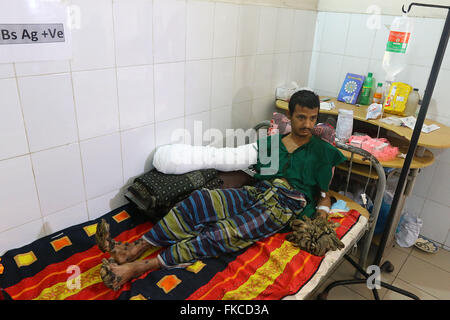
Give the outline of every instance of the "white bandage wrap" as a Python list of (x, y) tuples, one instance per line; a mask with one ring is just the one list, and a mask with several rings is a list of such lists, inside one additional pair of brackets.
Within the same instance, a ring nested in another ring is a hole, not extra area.
[(331, 212), (330, 211), (330, 207), (324, 206), (323, 205), (321, 206), (316, 207), (317, 210), (321, 210), (326, 212), (327, 213)]
[(256, 164), (258, 155), (257, 147), (257, 143), (242, 145), (235, 148), (224, 147), (226, 148), (217, 148), (209, 146), (194, 146), (186, 144), (176, 144), (164, 145), (157, 148), (153, 160), (153, 166), (159, 171), (166, 174), (181, 174), (196, 170), (207, 169), (213, 168), (222, 171), (246, 170), (251, 165)]

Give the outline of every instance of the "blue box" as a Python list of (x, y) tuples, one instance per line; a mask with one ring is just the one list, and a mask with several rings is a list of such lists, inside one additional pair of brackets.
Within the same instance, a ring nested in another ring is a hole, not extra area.
[(349, 73), (347, 73), (338, 96), (337, 100), (340, 101), (351, 104), (356, 104), (359, 95), (362, 88), (364, 82), (365, 76)]

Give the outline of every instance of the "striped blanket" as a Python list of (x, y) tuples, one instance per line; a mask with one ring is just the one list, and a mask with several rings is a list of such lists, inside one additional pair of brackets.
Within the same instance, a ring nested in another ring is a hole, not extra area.
[[(197, 262), (186, 268), (181, 268), (150, 271), (128, 283), (116, 292), (109, 289), (102, 283), (99, 272), (102, 258), (108, 258), (109, 254), (101, 252), (95, 244), (95, 233), (97, 224), (102, 217), (110, 224), (112, 236), (118, 241), (131, 242), (139, 238), (152, 227), (152, 223), (145, 221), (127, 205), (110, 212), (98, 219), (74, 226), (40, 239), (21, 248), (10, 250), (3, 255), (0, 262), (4, 268), (3, 272), (0, 276), (0, 289), (5, 299), (22, 300), (60, 300), (64, 299), (103, 300), (124, 299), (128, 300), (159, 299), (198, 300), (209, 299), (279, 299), (295, 293), (302, 288), (315, 273), (324, 257), (314, 256), (295, 247), (285, 239), (285, 234), (279, 233), (259, 241), (250, 247), (234, 253), (221, 255), (217, 258), (208, 258)], [(340, 239), (357, 223), (360, 215), (357, 211), (351, 210), (342, 218), (334, 220), (342, 225), (335, 230)], [(148, 259), (156, 256), (161, 249), (154, 249), (146, 252), (140, 259)]]

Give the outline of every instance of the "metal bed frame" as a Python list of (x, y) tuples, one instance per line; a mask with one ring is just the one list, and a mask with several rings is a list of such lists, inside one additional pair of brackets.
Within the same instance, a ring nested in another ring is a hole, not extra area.
[[(359, 264), (354, 261), (347, 253), (344, 257), (357, 271), (354, 278), (358, 278), (362, 275), (363, 279), (342, 280), (333, 282), (328, 285), (323, 292), (319, 294), (318, 299), (326, 301), (329, 291), (333, 288), (340, 285), (350, 285), (367, 283), (371, 275), (366, 272), (367, 263), (367, 259), (373, 236), (385, 190), (386, 184), (386, 176), (383, 168), (377, 159), (370, 153), (365, 150), (349, 145), (340, 142), (336, 142), (336, 147), (347, 151), (351, 152), (351, 160), (355, 153), (363, 156), (363, 160), (370, 160), (378, 175), (377, 190), (372, 211), (368, 223), (368, 229), (363, 237), (362, 250), (359, 259)], [(380, 280), (377, 285), (388, 289), (409, 297), (415, 300), (420, 300), (416, 295), (391, 285)], [(380, 300), (378, 290), (375, 286), (372, 291), (375, 300)], [(352, 162), (350, 162), (348, 177), (350, 176)]]
[[(340, 149), (345, 150), (351, 153), (351, 159), (353, 159), (353, 154), (358, 154), (362, 156), (364, 160), (369, 160), (372, 166), (378, 174), (377, 190), (373, 206), (368, 223), (366, 227), (366, 232), (352, 242), (352, 244), (343, 249), (347, 251), (343, 257), (357, 270), (355, 274), (355, 279), (335, 281), (328, 285), (324, 291), (318, 295), (318, 300), (326, 300), (329, 292), (333, 288), (340, 285), (347, 285), (367, 283), (368, 278), (372, 276), (366, 272), (368, 255), (382, 202), (386, 186), (386, 176), (383, 168), (377, 159), (369, 152), (360, 148), (337, 141), (335, 146)], [(376, 284), (404, 295), (416, 300), (420, 300), (417, 296), (399, 288), (393, 286), (387, 283), (381, 281)], [(363, 239), (358, 263), (353, 260), (348, 254), (352, 247), (361, 240)], [(261, 129), (267, 129), (270, 125), (270, 121), (266, 120), (257, 124), (253, 128), (257, 133)], [(376, 287), (372, 289), (375, 300), (380, 300)], [(347, 184), (351, 173), (352, 164), (351, 160), (350, 163), (347, 179)], [(337, 268), (337, 264), (328, 271), (328, 275)]]

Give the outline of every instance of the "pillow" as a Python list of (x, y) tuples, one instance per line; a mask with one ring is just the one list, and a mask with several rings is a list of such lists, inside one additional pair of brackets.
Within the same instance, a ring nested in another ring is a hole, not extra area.
[(335, 141), (336, 131), (334, 127), (327, 123), (317, 123), (319, 124), (315, 125), (312, 131), (312, 134), (333, 145), (335, 145)]
[[(285, 134), (290, 133), (292, 129), (291, 127), (291, 123), (289, 119), (286, 115), (276, 112), (274, 112), (272, 117), (270, 126), (268, 130), (268, 135), (272, 135), (276, 133), (276, 129), (281, 135)], [(315, 125), (312, 131), (312, 134), (333, 145), (335, 145), (335, 128), (328, 123), (319, 123)]]
[(268, 130), (268, 135), (272, 135), (276, 133), (276, 129), (278, 129), (278, 131), (281, 135), (286, 134), (291, 132), (291, 123), (287, 116), (283, 114), (276, 112), (274, 112), (272, 118), (270, 122), (270, 126)]

